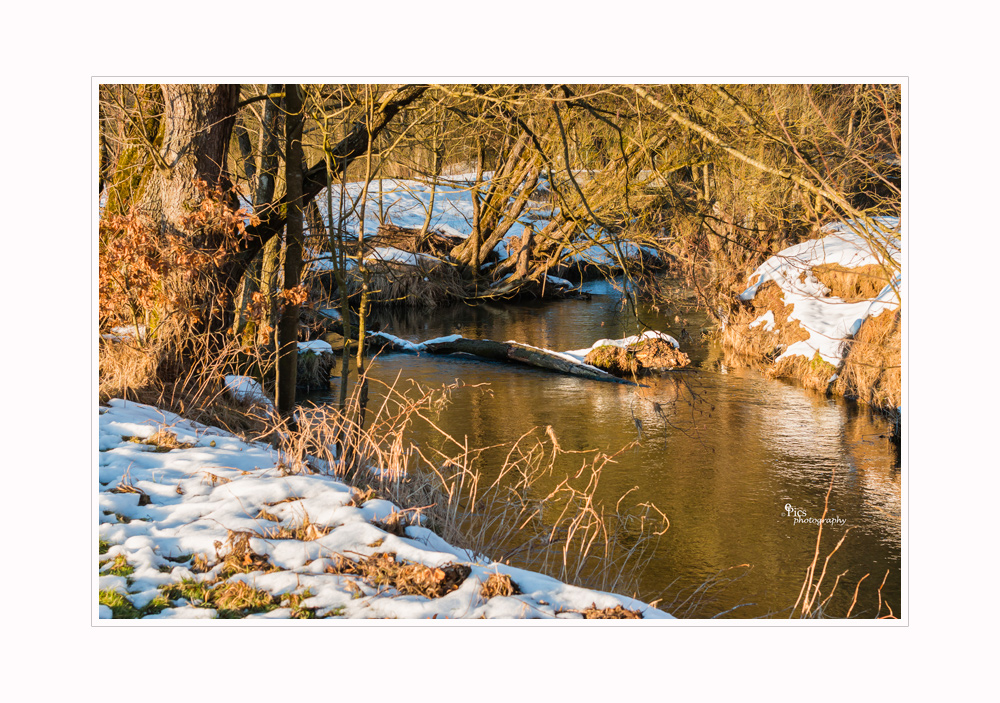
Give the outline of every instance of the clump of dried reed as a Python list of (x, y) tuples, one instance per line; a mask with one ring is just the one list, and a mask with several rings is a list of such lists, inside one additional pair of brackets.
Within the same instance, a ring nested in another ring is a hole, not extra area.
[(822, 264), (811, 268), (811, 274), (830, 290), (830, 295), (840, 298), (849, 303), (873, 299), (878, 296), (890, 281), (890, 277), (885, 267), (877, 264), (869, 265), (853, 268), (847, 268), (837, 264)]
[(170, 373), (163, 373), (162, 360), (170, 355), (167, 342), (151, 339), (140, 342), (132, 339), (114, 340), (102, 339), (99, 355), (99, 401), (106, 402), (111, 398), (120, 398), (150, 405), (173, 412), (200, 423), (220, 427), (243, 436), (260, 435), (267, 431), (267, 413), (258, 407), (231, 397), (226, 388), (224, 379), (227, 374), (252, 374), (264, 378), (274, 363), (273, 354), (259, 350), (247, 352), (234, 340), (219, 346), (210, 343), (208, 337), (192, 337), (189, 341), (185, 365), (174, 367)]
[(801, 355), (797, 355), (781, 358), (774, 365), (767, 369), (768, 375), (774, 378), (791, 378), (796, 380), (806, 388), (823, 391), (827, 391), (833, 382), (837, 371), (835, 366), (823, 359), (817, 352), (811, 359)]
[(837, 392), (878, 409), (893, 409), (901, 406), (901, 309), (894, 312), (884, 311), (878, 315), (867, 318), (849, 344), (849, 349), (834, 387)]
[[(457, 269), (446, 262), (432, 263), (422, 261), (415, 266), (386, 263), (367, 263), (368, 291), (368, 302), (373, 305), (432, 308), (464, 298), (466, 293), (464, 280)], [(348, 277), (347, 286), (349, 295), (353, 298), (361, 294), (364, 278), (358, 270), (353, 270)]]
[[(836, 554), (850, 533), (850, 527), (845, 531), (836, 544), (826, 555), (820, 568), (821, 547), (824, 522), (829, 511), (829, 503), (834, 484), (836, 473), (835, 469), (831, 474), (830, 483), (824, 501), (824, 509), (818, 524), (816, 543), (812, 559), (806, 570), (805, 576), (798, 597), (789, 614), (789, 618), (808, 618), (812, 619), (834, 617), (830, 610), (830, 603), (836, 593), (841, 579), (846, 575), (847, 571), (837, 574), (828, 592), (824, 595), (822, 588), (828, 572), (831, 559)], [(882, 591), (889, 574), (888, 569), (877, 592), (878, 608), (874, 616), (878, 619), (892, 619), (896, 617), (887, 601), (883, 600)], [(843, 617), (849, 619), (857, 604), (860, 585), (870, 574), (865, 573), (856, 583), (852, 600)], [(888, 614), (881, 615), (883, 604), (887, 607)]]
[[(753, 299), (748, 303), (733, 310), (721, 333), (721, 341), (730, 353), (732, 363), (747, 366), (768, 365), (789, 345), (809, 338), (809, 334), (802, 328), (797, 320), (788, 319), (794, 306), (785, 304), (782, 291), (773, 281), (767, 281), (759, 287)], [(772, 312), (774, 319), (773, 326), (757, 320), (768, 312)]]
[(337, 362), (337, 357), (331, 353), (316, 353), (312, 351), (298, 353), (298, 359), (296, 379), (296, 386), (308, 392), (315, 389), (325, 389), (329, 388), (331, 372), (335, 367)]

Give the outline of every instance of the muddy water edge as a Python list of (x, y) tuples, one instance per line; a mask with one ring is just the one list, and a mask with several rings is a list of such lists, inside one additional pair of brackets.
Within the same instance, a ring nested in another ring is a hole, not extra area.
[[(655, 376), (641, 389), (462, 357), (382, 353), (372, 365), (369, 375), (388, 384), (401, 377), (432, 387), (462, 382), (436, 420), (447, 433), (480, 447), (510, 442), (532, 429), (551, 425), (563, 449), (614, 452), (639, 440), (603, 469), (598, 496), (612, 502), (627, 491), (633, 504), (653, 503), (669, 517), (670, 526), (640, 577), (638, 596), (693, 617), (749, 618), (788, 615), (799, 594), (817, 543), (817, 525), (832, 481), (819, 565), (847, 531), (842, 547), (830, 558), (820, 600), (826, 598), (838, 574), (844, 574), (825, 610), (830, 617), (845, 616), (861, 579), (851, 617), (871, 618), (901, 611), (901, 475), (898, 451), (889, 440), (890, 422), (855, 404), (727, 365), (723, 350), (705, 334), (711, 321), (696, 312), (679, 319), (639, 306), (641, 322), (679, 338), (693, 365), (687, 370)], [(604, 281), (586, 285), (593, 299), (542, 302), (518, 305), (461, 305), (427, 311), (374, 311), (372, 319), (382, 330), (415, 342), (447, 335), (518, 341), (559, 351), (588, 347), (597, 339), (622, 337), (642, 330), (633, 313), (623, 309), (621, 293)], [(338, 381), (329, 390), (300, 399), (317, 404), (336, 402)], [(432, 443), (439, 439), (431, 429), (415, 427), (412, 441)], [(488, 477), (492, 459), (487, 453), (480, 468)], [(372, 385), (372, 404), (378, 403), (378, 384)]]

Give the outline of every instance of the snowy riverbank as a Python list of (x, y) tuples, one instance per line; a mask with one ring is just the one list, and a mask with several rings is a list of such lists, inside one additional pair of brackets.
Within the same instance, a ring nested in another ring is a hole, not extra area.
[[(635, 599), (571, 586), (546, 576), (497, 563), (452, 546), (423, 526), (391, 527), (400, 508), (385, 500), (369, 499), (332, 475), (283, 473), (278, 453), (267, 445), (246, 443), (233, 435), (145, 405), (115, 399), (99, 410), (99, 492), (97, 498), (100, 542), (98, 560), (99, 618), (126, 617), (151, 619), (328, 617), (333, 618), (582, 618), (592, 610), (637, 611), (644, 619), (672, 617)], [(406, 593), (370, 575), (403, 570), (406, 583), (422, 585), (435, 597)]]

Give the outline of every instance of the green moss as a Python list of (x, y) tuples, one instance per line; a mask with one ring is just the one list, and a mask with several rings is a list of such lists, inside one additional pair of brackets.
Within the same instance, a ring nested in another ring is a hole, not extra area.
[(836, 367), (823, 359), (817, 350), (816, 353), (810, 362), (810, 370), (811, 370), (817, 373), (825, 374), (827, 373), (831, 375), (836, 373)]
[(103, 539), (99, 539), (99, 554), (103, 554), (107, 553), (112, 545), (113, 544)]
[(589, 364), (617, 376), (634, 375), (638, 370), (638, 362), (635, 356), (635, 348), (624, 349), (611, 345), (604, 345), (590, 351), (584, 359), (585, 363)]
[(194, 604), (205, 602), (209, 598), (209, 594), (211, 590), (211, 584), (196, 581), (192, 579), (185, 579), (178, 583), (173, 583), (160, 587), (161, 594), (169, 601), (184, 599)]
[(112, 177), (108, 187), (108, 197), (105, 212), (109, 215), (118, 215), (127, 213), (131, 205), (140, 201), (146, 189), (155, 175), (156, 170), (147, 141), (158, 151), (162, 145), (165, 133), (165, 122), (162, 118), (162, 95), (157, 85), (144, 85), (137, 88), (135, 97), (140, 101), (143, 114), (143, 122), (141, 128), (145, 138), (139, 134), (137, 127), (130, 123), (127, 128), (127, 143), (122, 150), (114, 167)]

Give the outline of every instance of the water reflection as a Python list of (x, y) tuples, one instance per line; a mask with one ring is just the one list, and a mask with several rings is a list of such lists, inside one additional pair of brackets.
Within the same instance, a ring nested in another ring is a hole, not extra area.
[[(663, 593), (669, 603), (678, 592), (689, 592), (722, 570), (750, 563), (743, 577), (694, 612), (703, 617), (739, 607), (729, 617), (761, 616), (780, 612), (794, 604), (816, 544), (816, 524), (795, 524), (784, 508), (790, 504), (810, 518), (820, 518), (831, 482), (828, 515), (844, 522), (824, 527), (823, 558), (849, 527), (850, 535), (830, 562), (827, 589), (839, 573), (847, 571), (829, 608), (834, 615), (845, 614), (858, 579), (865, 575), (854, 614), (875, 615), (882, 576), (890, 571), (881, 595), (898, 613), (900, 598), (900, 471), (887, 438), (888, 424), (851, 404), (741, 370), (717, 371), (720, 351), (701, 342), (689, 350), (696, 368), (651, 379), (646, 389), (603, 383), (469, 358), (382, 354), (373, 366), (373, 376), (391, 384), (397, 375), (434, 387), (460, 378), (467, 388), (456, 390), (437, 422), (447, 433), (476, 447), (509, 442), (535, 427), (553, 426), (563, 449), (614, 452), (636, 440), (640, 441), (604, 470), (600, 492), (610, 501), (638, 485), (629, 498), (655, 504), (669, 516), (672, 525), (643, 576), (642, 595), (651, 599)], [(640, 331), (609, 286), (597, 284), (593, 301), (567, 301), (518, 306), (458, 306), (426, 312), (380, 313), (377, 321), (387, 332), (416, 341), (456, 333), (472, 338), (513, 339), (558, 350), (588, 347), (595, 339), (619, 337)], [(650, 310), (641, 311), (644, 320), (678, 338), (681, 325)], [(484, 456), (483, 470), (503, 457)], [(692, 328), (708, 322), (688, 316)], [(434, 443), (430, 432), (416, 441)], [(490, 393), (471, 386), (489, 383)], [(312, 396), (313, 401), (336, 395)]]

